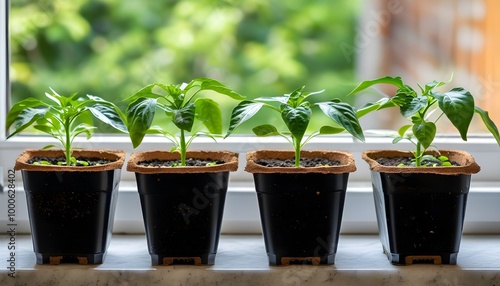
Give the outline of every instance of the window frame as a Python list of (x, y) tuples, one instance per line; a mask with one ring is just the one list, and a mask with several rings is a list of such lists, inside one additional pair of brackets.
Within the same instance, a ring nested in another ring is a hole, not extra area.
[[(472, 154), (482, 168), (481, 172), (473, 176), (464, 231), (468, 233), (500, 233), (500, 209), (496, 206), (500, 199), (500, 178), (497, 164), (500, 160), (500, 151), (493, 137), (488, 135), (472, 135), (468, 142), (464, 142), (456, 135), (441, 135), (436, 140), (436, 146), (464, 150)], [(226, 202), (222, 232), (227, 233), (260, 233), (259, 211), (252, 176), (244, 171), (246, 151), (258, 149), (290, 149), (289, 144), (281, 138), (263, 138), (241, 135), (214, 142), (207, 138), (199, 138), (193, 142), (191, 149), (227, 150), (239, 153), (239, 170), (231, 174), (228, 195)], [(364, 150), (387, 149), (399, 149), (408, 150), (413, 147), (408, 143), (391, 144), (391, 139), (368, 135), (366, 143), (359, 142), (348, 136), (333, 136), (317, 137), (308, 144), (306, 149), (340, 150), (349, 151), (354, 155), (358, 170), (350, 175), (343, 216), (342, 233), (377, 233), (377, 227), (368, 167), (361, 159), (361, 154)], [(6, 0), (0, 8), (0, 54), (8, 60), (0, 62), (0, 165), (1, 183), (13, 166), (17, 155), (27, 148), (39, 148), (55, 141), (47, 136), (28, 136), (22, 135), (6, 140), (5, 120), (10, 96), (9, 65), (10, 59), (8, 29), (8, 14), (10, 2)], [(124, 166), (114, 225), (114, 232), (123, 233), (140, 233), (144, 231), (138, 193), (136, 189), (134, 175), (126, 171)], [(77, 138), (76, 145), (83, 148), (110, 149), (119, 149), (127, 151), (127, 158), (133, 152), (145, 150), (163, 149), (168, 150), (171, 146), (165, 139), (147, 136), (139, 148), (133, 149), (127, 135), (117, 135), (97, 134), (90, 140)], [(16, 221), (18, 225), (18, 233), (29, 232), (29, 224), (25, 196), (21, 182), (21, 176), (18, 171), (16, 181)], [(7, 231), (7, 191), (0, 192), (0, 231)]]
[(6, 98), (10, 98), (10, 86), (9, 75), (10, 53), (9, 46), (10, 48), (10, 41), (8, 29), (9, 16), (8, 12), (10, 5), (10, 0), (6, 0), (3, 5), (0, 5), (0, 57), (3, 57), (7, 60), (3, 61), (0, 61), (0, 92), (2, 96), (0, 99), (0, 141), (4, 141), (6, 137), (5, 123), (5, 119), (7, 112), (8, 104), (8, 100), (4, 99), (3, 96), (6, 96)]

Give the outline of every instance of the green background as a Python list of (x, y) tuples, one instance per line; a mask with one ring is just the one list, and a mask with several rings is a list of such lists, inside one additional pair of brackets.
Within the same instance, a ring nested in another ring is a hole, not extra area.
[[(124, 99), (149, 83), (181, 84), (197, 77), (209, 77), (217, 79), (249, 98), (278, 95), (290, 92), (303, 85), (310, 91), (325, 89), (323, 94), (313, 98), (318, 101), (336, 98), (349, 101), (344, 96), (355, 86), (354, 61), (344, 55), (340, 44), (353, 46), (360, 1), (303, 0), (283, 1), (253, 0), (240, 1), (232, 0), (215, 1), (203, 0), (167, 1), (149, 0), (134, 1), (112, 0), (16, 0), (11, 2), (10, 24), (11, 42), (11, 77), (13, 102), (28, 97), (42, 97), (51, 87), (61, 94), (91, 94), (111, 100), (125, 109)], [(259, 122), (278, 124), (262, 115), (238, 129), (238, 133), (249, 133), (250, 127)], [(226, 100), (223, 104), (226, 123), (230, 111), (237, 102)], [(324, 124), (319, 122), (309, 127), (313, 129)]]

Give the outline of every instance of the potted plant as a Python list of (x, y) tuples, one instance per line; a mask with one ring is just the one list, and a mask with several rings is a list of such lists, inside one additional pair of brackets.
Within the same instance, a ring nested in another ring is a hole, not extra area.
[(57, 139), (62, 146), (63, 150), (46, 150), (54, 145), (47, 146), (41, 150), (27, 149), (16, 159), (15, 170), (21, 170), (24, 187), (26, 194), (34, 250), (38, 264), (58, 264), (62, 262), (73, 262), (97, 264), (102, 263), (111, 237), (116, 200), (121, 168), (124, 162), (125, 153), (121, 151), (103, 150), (74, 150), (73, 141), (78, 135), (85, 134), (89, 139), (96, 127), (92, 123), (92, 116), (121, 131), (127, 131), (121, 119), (122, 114), (114, 104), (96, 96), (88, 95), (84, 98), (77, 98), (75, 93), (69, 96), (61, 96), (53, 90), (51, 94), (46, 93), (47, 101), (31, 98), (27, 98), (13, 105), (8, 114), (6, 124), (7, 130), (12, 127), (13, 131), (8, 138), (12, 137), (30, 126)]
[[(170, 151), (156, 150), (131, 154), (126, 170), (135, 172), (141, 203), (149, 251), (153, 265), (187, 263), (198, 265), (203, 264), (214, 264), (220, 232), (225, 199), (228, 185), (229, 172), (237, 170), (238, 164), (238, 154), (226, 151), (188, 151), (189, 146), (196, 137), (202, 135), (214, 138), (222, 132), (222, 116), (218, 102), (208, 97), (199, 96), (201, 91), (212, 91), (236, 100), (245, 98), (216, 80), (205, 78), (197, 78), (186, 84), (179, 85), (149, 84), (127, 99), (130, 103), (127, 109), (127, 125), (134, 148), (140, 145), (146, 134), (162, 134), (174, 144)], [(160, 125), (152, 125), (155, 117), (161, 118)], [(170, 131), (167, 125), (170, 121), (176, 127)], [(186, 133), (191, 133), (190, 139), (186, 138)]]
[(399, 129), (393, 143), (407, 139), (415, 145), (415, 150), (409, 152), (385, 150), (365, 151), (362, 156), (371, 168), (372, 180), (379, 232), (384, 251), (392, 263), (408, 265), (417, 262), (440, 264), (456, 264), (461, 238), (471, 174), (479, 172), (480, 168), (471, 155), (463, 151), (447, 150), (437, 150), (433, 144), (437, 129), (436, 122), (446, 116), (460, 133), (462, 139), (466, 142), (469, 125), (474, 114), (479, 114), (486, 127), (500, 144), (500, 138), (497, 128), (486, 112), (475, 105), (473, 95), (459, 86), (443, 93), (435, 90), (446, 83), (434, 81), (423, 86), (419, 85), (420, 93), (404, 83), (400, 77), (384, 77), (374, 80), (364, 81), (349, 94), (353, 94), (377, 84), (390, 84), (397, 88), (396, 94), (392, 97), (383, 98), (373, 104), (369, 104), (358, 111), (358, 117), (373, 111), (393, 107), (399, 107), (401, 114), (410, 121)]
[[(277, 127), (269, 124), (260, 125), (253, 128), (253, 132), (258, 136), (278, 135), (283, 137), (293, 146), (294, 150), (259, 150), (247, 153), (246, 171), (253, 173), (258, 199), (263, 233), (270, 265), (287, 265), (291, 263), (334, 264), (338, 241), (346, 189), (349, 173), (356, 170), (353, 157), (350, 153), (335, 151), (302, 151), (305, 144), (318, 135), (339, 133), (346, 130), (361, 141), (365, 139), (354, 110), (349, 104), (334, 100), (327, 102), (311, 103), (308, 97), (322, 92), (304, 92), (302, 86), (291, 93), (276, 97), (268, 97), (242, 101), (233, 111), (227, 136), (238, 126), (252, 117), (263, 107), (272, 110), (282, 118), (286, 127), (286, 132), (278, 131)], [(331, 119), (335, 122), (334, 126), (325, 126), (306, 136), (308, 126), (312, 118), (313, 107), (318, 107)]]

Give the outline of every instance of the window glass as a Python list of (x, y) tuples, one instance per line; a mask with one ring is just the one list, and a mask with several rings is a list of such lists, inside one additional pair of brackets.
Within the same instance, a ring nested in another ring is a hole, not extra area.
[[(500, 123), (500, 67), (498, 63), (497, 52), (500, 48), (500, 18), (496, 15), (500, 8), (500, 2), (492, 0), (469, 0), (443, 1), (378, 0), (374, 1), (365, 1), (357, 30), (355, 45), (348, 50), (358, 56), (357, 60), (358, 64), (357, 71), (360, 78), (367, 79), (389, 75), (393, 76), (401, 75), (407, 84), (411, 85), (414, 89), (418, 89), (417, 83), (426, 84), (434, 80), (446, 82), (452, 79), (450, 84), (443, 86), (440, 91), (447, 91), (454, 87), (463, 87), (475, 97), (476, 105), (490, 111), (490, 115), (495, 122)], [(401, 117), (396, 110), (391, 116), (384, 112), (384, 116), (380, 115), (365, 124), (377, 127), (383, 126), (393, 129), (400, 125)], [(475, 117), (470, 128), (471, 133), (487, 132), (479, 117)], [(455, 128), (445, 119), (439, 121), (439, 131), (457, 133)], [(382, 88), (381, 91), (390, 94), (394, 90)]]
[[(12, 102), (31, 96), (40, 97), (51, 87), (63, 94), (71, 93), (92, 94), (111, 100), (124, 107), (122, 100), (143, 86), (152, 82), (181, 83), (200, 76), (216, 78), (250, 98), (287, 93), (305, 84), (308, 90), (327, 90), (315, 100), (338, 98), (361, 107), (368, 97), (344, 97), (359, 81), (387, 75), (401, 76), (413, 87), (435, 80), (447, 82), (453, 74), (452, 83), (443, 88), (461, 86), (471, 91), (477, 100), (476, 104), (487, 109), (495, 122), (500, 122), (500, 101), (496, 95), (500, 87), (500, 66), (493, 58), (499, 47), (500, 18), (494, 14), (500, 9), (500, 2), (489, 0), (451, 1), (367, 0), (298, 0), (292, 1), (234, 0), (132, 1), (110, 0), (40, 0), (12, 0), (10, 13)], [(397, 129), (402, 118), (395, 109), (393, 114), (377, 114), (361, 121), (365, 128)], [(445, 120), (440, 120), (440, 131), (457, 133), (455, 129)], [(479, 120), (473, 120), (471, 133), (486, 131)], [(236, 131), (248, 134), (255, 121), (244, 125)], [(229, 99), (222, 104), (227, 114), (236, 103)], [(379, 91), (371, 91), (379, 97), (381, 92), (390, 94), (394, 91), (382, 86)], [(265, 116), (251, 120), (267, 120)]]
[[(265, 1), (207, 0), (160, 1), (154, 0), (131, 1), (111, 0), (78, 0), (74, 1), (52, 0), (35, 1), (17, 0), (11, 2), (11, 23), (12, 53), (11, 74), (13, 102), (31, 96), (40, 97), (51, 87), (62, 94), (77, 92), (96, 95), (123, 105), (122, 100), (147, 84), (155, 82), (168, 83), (187, 82), (196, 77), (210, 77), (218, 79), (249, 98), (277, 95), (290, 92), (303, 85), (309, 90), (328, 90), (316, 100), (343, 97), (355, 84), (354, 61), (347, 61), (340, 47), (341, 43), (354, 45), (355, 25), (360, 9), (359, 1), (345, 0), (332, 2), (328, 0)], [(229, 113), (235, 103), (229, 99), (223, 104)], [(250, 133), (243, 125), (237, 132)]]

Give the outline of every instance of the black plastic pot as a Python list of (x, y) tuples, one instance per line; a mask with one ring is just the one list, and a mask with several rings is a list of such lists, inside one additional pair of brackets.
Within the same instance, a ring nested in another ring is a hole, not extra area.
[(191, 174), (136, 174), (149, 250), (154, 265), (180, 263), (209, 264), (214, 264), (221, 228), (225, 200), (228, 184), (229, 172), (223, 173)]
[(83, 172), (44, 172), (22, 171), (24, 185), (26, 193), (34, 249), (38, 264), (58, 264), (62, 262), (77, 262), (81, 264), (98, 264), (102, 262), (111, 238), (120, 174), (120, 169), (95, 173)]
[(456, 264), (461, 240), (471, 177), (471, 173), (478, 172), (479, 168), (470, 156), (466, 157), (459, 157), (464, 154), (453, 153), (448, 151), (440, 151), (452, 160), (460, 163), (462, 167), (446, 167), (436, 168), (435, 173), (444, 168), (445, 174), (431, 173), (433, 167), (424, 168), (388, 167), (388, 172), (383, 172), (384, 166), (376, 166), (374, 161), (382, 155), (365, 152), (370, 156), (362, 155), (372, 167), (372, 181), (379, 233), (384, 251), (392, 263), (408, 265), (415, 263)]
[(312, 174), (254, 174), (255, 183), (258, 199), (263, 233), (270, 264), (277, 265), (295, 263), (330, 264), (334, 264), (341, 224), (348, 174)]
[(171, 167), (161, 168), (140, 166), (139, 162), (154, 159), (167, 160), (178, 159), (178, 153), (173, 153), (162, 151), (150, 151), (131, 154), (127, 169), (136, 173), (136, 178), (141, 204), (148, 246), (153, 265), (189, 264), (200, 265), (207, 265), (214, 264), (220, 235), (225, 201), (228, 185), (229, 171), (235, 171), (238, 165), (237, 154), (229, 152), (209, 152), (193, 151), (186, 154), (191, 158), (219, 160), (227, 163), (214, 166), (200, 167)]
[(301, 157), (326, 158), (341, 162), (340, 166), (306, 168), (266, 167), (256, 163), (257, 159), (266, 158), (282, 159), (294, 157), (293, 152), (283, 151), (261, 150), (247, 153), (247, 171), (253, 173), (258, 200), (262, 227), (266, 250), (270, 265), (308, 264), (334, 264), (338, 243), (349, 172), (355, 171), (354, 161), (349, 153), (330, 151), (303, 151)]
[[(43, 171), (46, 167), (27, 164), (25, 158), (37, 155), (45, 155), (52, 154), (58, 151), (40, 151), (28, 150), (20, 156), (15, 169), (22, 170), (22, 177), (26, 194), (33, 245), (37, 263), (42, 264), (76, 263), (85, 264), (98, 264), (102, 263), (108, 246), (110, 242), (119, 185), (121, 169), (125, 155), (123, 152), (109, 152), (103, 155), (99, 152), (87, 151), (80, 151), (84, 154), (92, 153), (90, 156), (113, 160), (118, 160), (108, 165), (104, 165), (96, 167), (48, 167), (58, 171)], [(85, 171), (74, 171), (86, 168)]]
[(456, 176), (425, 174), (389, 174), (372, 172), (373, 184), (375, 203), (380, 236), (385, 252), (392, 263), (399, 264), (411, 264), (415, 262), (432, 262), (436, 264), (456, 264), (460, 245), (470, 181), (470, 175), (460, 175)]

